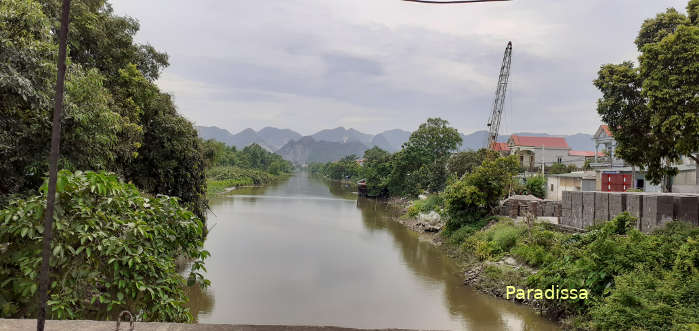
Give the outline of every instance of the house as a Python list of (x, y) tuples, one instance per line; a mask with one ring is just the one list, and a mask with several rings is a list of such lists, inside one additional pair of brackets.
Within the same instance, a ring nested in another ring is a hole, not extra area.
[(582, 168), (587, 161), (591, 164), (594, 163), (595, 156), (599, 157), (603, 157), (604, 153), (601, 152), (589, 151), (572, 150), (568, 152), (568, 155), (571, 163), (576, 165), (578, 168)]
[(594, 154), (594, 162), (590, 165), (593, 167), (622, 167), (626, 166), (624, 161), (616, 156), (616, 151), (617, 143), (608, 125), (600, 125), (592, 139), (595, 145), (595, 153), (601, 153), (601, 155), (597, 154)]
[(581, 171), (564, 174), (547, 175), (547, 181), (546, 200), (555, 200), (559, 201), (562, 200), (563, 191), (595, 191), (596, 187), (596, 173), (593, 171)]
[(505, 156), (510, 154), (510, 149), (506, 142), (497, 142), (493, 144), (493, 148), (492, 149), (500, 154)]
[(609, 192), (625, 192), (631, 189), (637, 189), (646, 192), (661, 192), (662, 188), (661, 185), (652, 185), (645, 177), (645, 173), (642, 169), (629, 167), (611, 167), (609, 168), (599, 168), (595, 169), (597, 174), (596, 187), (596, 191)]
[(512, 154), (518, 155), (520, 163), (526, 169), (533, 171), (541, 167), (542, 163), (545, 165), (551, 165), (555, 163), (561, 163), (568, 164), (576, 159), (569, 156), (569, 152), (571, 149), (564, 138), (560, 137), (549, 137), (531, 136), (511, 135), (507, 142), (507, 146)]

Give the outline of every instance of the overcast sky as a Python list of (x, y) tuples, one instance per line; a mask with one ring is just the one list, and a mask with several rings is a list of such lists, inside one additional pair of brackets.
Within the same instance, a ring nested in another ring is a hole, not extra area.
[(513, 41), (512, 69), (502, 127), (504, 132), (544, 132), (554, 134), (593, 133), (600, 121), (596, 111), (596, 101), (600, 94), (592, 84), (600, 65), (636, 59), (637, 53), (633, 41), (643, 20), (672, 6), (685, 13), (686, 0), (529, 0), (461, 5), (427, 5), (391, 0), (197, 0), (112, 0), (115, 12), (137, 18), (142, 26), (136, 38), (170, 54), (170, 63), (158, 83), (163, 90), (173, 94), (179, 111), (198, 125), (214, 125), (236, 132), (248, 127), (258, 130), (266, 126), (292, 129), (304, 134), (339, 126), (351, 127), (369, 133), (398, 128), (412, 131), (428, 117), (442, 117), (465, 134), (485, 128), (491, 109), (503, 54), (507, 41)]

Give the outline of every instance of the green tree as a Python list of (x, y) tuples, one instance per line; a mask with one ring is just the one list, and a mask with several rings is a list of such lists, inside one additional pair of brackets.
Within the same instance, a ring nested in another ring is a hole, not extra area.
[(495, 208), (508, 191), (513, 181), (513, 177), (519, 171), (519, 164), (516, 155), (505, 157), (500, 157), (494, 160), (487, 159), (471, 173), (453, 183), (447, 187), (444, 193), (445, 211), (449, 217), (446, 226), (448, 231), (454, 231), (466, 224), (475, 222), (492, 213)]
[[(49, 292), (50, 317), (56, 319), (112, 319), (121, 309), (139, 313), (144, 321), (191, 321), (191, 315), (185, 306), (186, 298), (183, 291), (188, 282), (175, 269), (175, 258), (181, 256), (193, 261), (188, 283), (210, 284), (202, 277), (203, 261), (209, 254), (202, 247), (203, 222), (190, 211), (181, 207), (176, 199), (167, 196), (149, 197), (141, 193), (134, 185), (121, 182), (115, 174), (88, 172), (70, 172), (63, 169), (58, 176), (56, 214), (51, 251), (52, 285)], [(5, 209), (0, 210), (0, 246), (4, 247), (0, 262), (0, 317), (31, 318), (36, 314), (37, 268), (41, 260), (40, 252), (43, 239), (42, 216), (45, 208), (47, 187), (45, 183), (37, 193), (24, 199), (13, 200)]]
[(647, 178), (657, 184), (664, 177), (674, 175), (677, 171), (673, 164), (685, 155), (699, 163), (695, 154), (699, 149), (699, 48), (699, 23), (697, 17), (699, 10), (699, 0), (691, 0), (687, 7), (689, 17), (670, 9), (643, 23), (636, 44), (641, 54), (639, 58), (640, 67), (636, 68), (632, 62), (603, 65), (594, 84), (604, 94), (598, 103), (598, 112), (611, 129), (618, 143), (617, 154), (632, 165), (647, 167)]
[(542, 199), (545, 197), (546, 191), (546, 177), (539, 175), (538, 176), (534, 176), (527, 178), (525, 186), (528, 193)]
[(483, 148), (476, 151), (465, 151), (453, 154), (449, 159), (447, 163), (447, 168), (449, 173), (454, 175), (458, 178), (460, 178), (465, 174), (471, 173), (476, 167), (480, 166), (485, 159), (490, 158), (497, 158), (498, 154), (494, 151)]
[(569, 173), (573, 170), (569, 167), (568, 167), (561, 163), (553, 163), (549, 168), (547, 172), (551, 174), (560, 174)]
[(360, 176), (366, 180), (368, 194), (371, 196), (384, 196), (388, 195), (388, 180), (392, 170), (391, 155), (387, 152), (376, 146), (364, 152), (364, 164), (360, 171)]
[(435, 192), (443, 189), (447, 179), (446, 164), (450, 154), (457, 150), (462, 140), (457, 130), (448, 126), (448, 121), (438, 118), (429, 118), (426, 123), (421, 124), (417, 130), (412, 133), (408, 141), (403, 145), (403, 149), (395, 155), (393, 169), (390, 180), (389, 188), (392, 194), (399, 195), (414, 195), (423, 190)]

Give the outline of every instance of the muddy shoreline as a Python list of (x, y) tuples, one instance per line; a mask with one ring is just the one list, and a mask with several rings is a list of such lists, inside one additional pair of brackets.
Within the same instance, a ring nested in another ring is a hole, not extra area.
[(513, 257), (506, 257), (499, 261), (479, 261), (474, 255), (463, 252), (455, 246), (444, 241), (440, 232), (425, 231), (425, 224), (415, 218), (405, 216), (411, 200), (399, 198), (384, 199), (385, 204), (396, 210), (398, 216), (393, 216), (392, 220), (401, 224), (419, 235), (420, 240), (426, 241), (443, 250), (450, 258), (454, 260), (461, 269), (464, 285), (473, 288), (482, 293), (508, 301), (529, 306), (542, 316), (565, 327), (565, 318), (559, 312), (547, 311), (542, 300), (530, 300), (506, 299), (506, 286), (514, 286), (518, 288), (527, 289), (526, 278), (537, 271), (518, 262)]

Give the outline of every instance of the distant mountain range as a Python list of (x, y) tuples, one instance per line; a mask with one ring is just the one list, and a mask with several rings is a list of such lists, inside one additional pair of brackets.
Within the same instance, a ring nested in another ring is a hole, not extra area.
[[(364, 151), (374, 146), (378, 147), (393, 153), (401, 150), (401, 145), (409, 139), (410, 132), (398, 129), (385, 131), (375, 135), (367, 134), (351, 128), (347, 129), (343, 127), (323, 130), (309, 136), (304, 136), (292, 130), (266, 127), (258, 131), (249, 128), (235, 134), (223, 129), (213, 126), (209, 127), (197, 126), (198, 134), (204, 139), (213, 139), (241, 149), (251, 144), (256, 143), (268, 150), (277, 153), (286, 159), (298, 164), (313, 162), (325, 162), (334, 161), (351, 154), (362, 155)], [(483, 147), (487, 140), (487, 131), (481, 130), (467, 135), (461, 134), (462, 142), (461, 150), (476, 150)], [(594, 150), (592, 135), (580, 133), (573, 135), (563, 136), (573, 150)], [(536, 133), (516, 133), (520, 135), (541, 136), (553, 136), (548, 134)], [(498, 136), (498, 141), (506, 142), (510, 135)]]
[(292, 130), (286, 129), (281, 129), (270, 127), (266, 127), (257, 132), (249, 128), (242, 131), (236, 134), (233, 134), (226, 130), (213, 126), (210, 127), (198, 126), (196, 128), (200, 137), (204, 139), (213, 139), (224, 143), (230, 146), (235, 146), (238, 150), (255, 143), (272, 152), (276, 151), (290, 141), (302, 138), (302, 135)]

